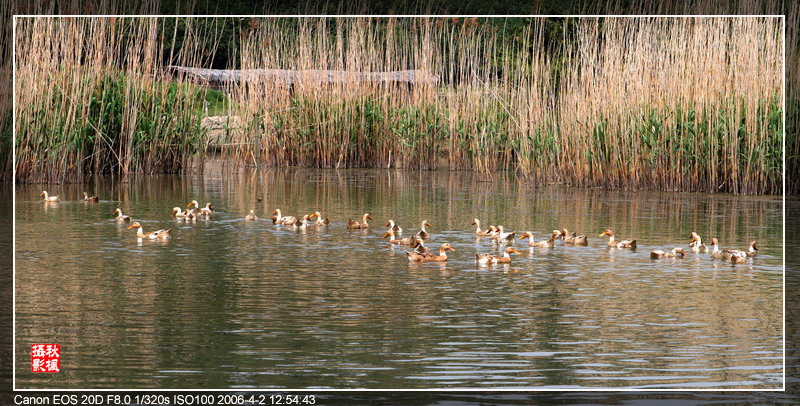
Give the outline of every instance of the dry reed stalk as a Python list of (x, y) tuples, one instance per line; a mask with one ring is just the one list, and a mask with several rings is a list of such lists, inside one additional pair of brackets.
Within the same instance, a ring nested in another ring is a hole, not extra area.
[[(38, 17), (18, 19), (17, 32), (17, 102), (17, 182), (58, 182), (80, 180), (85, 173), (115, 172), (125, 176), (134, 172), (176, 172), (187, 166), (187, 159), (204, 145), (193, 88), (163, 69), (164, 25), (167, 19), (147, 18)], [(216, 39), (211, 32), (198, 32), (192, 19), (170, 19), (176, 26), (180, 23), (187, 34), (182, 47), (171, 53), (179, 63), (203, 65), (212, 52)]]

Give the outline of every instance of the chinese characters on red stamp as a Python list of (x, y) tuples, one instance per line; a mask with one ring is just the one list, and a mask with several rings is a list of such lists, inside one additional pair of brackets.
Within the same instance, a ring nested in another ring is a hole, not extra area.
[(61, 349), (59, 344), (31, 344), (31, 371), (35, 373), (47, 373), (60, 372), (60, 367)]

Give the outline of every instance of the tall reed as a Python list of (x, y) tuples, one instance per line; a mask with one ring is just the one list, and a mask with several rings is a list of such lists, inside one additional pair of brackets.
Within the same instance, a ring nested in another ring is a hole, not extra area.
[(81, 179), (85, 173), (115, 172), (125, 176), (132, 172), (174, 172), (186, 167), (193, 154), (204, 147), (203, 132), (192, 87), (163, 69), (164, 47), (170, 47), (179, 24), (185, 32), (184, 46), (170, 50), (171, 57), (180, 63), (201, 65), (213, 53), (214, 37), (205, 32), (197, 32), (192, 19), (177, 20), (171, 33), (163, 28), (168, 19), (149, 18), (38, 17), (18, 19), (16, 49), (17, 61), (16, 160), (17, 182), (59, 182)]
[(600, 20), (580, 20), (577, 40), (567, 52), (569, 59), (559, 94), (560, 123), (559, 130), (564, 146), (560, 164), (570, 171), (566, 179), (577, 184), (628, 188), (651, 187), (668, 190), (726, 191), (736, 193), (775, 193), (781, 191), (782, 150), (781, 51), (780, 21), (776, 18), (700, 18), (682, 19), (607, 18)]
[(292, 85), (255, 76), (229, 89), (245, 125), (231, 153), (278, 166), (435, 168), (442, 160), (452, 169), (472, 169), (488, 174), (498, 170), (511, 170), (539, 181), (591, 186), (747, 193), (779, 193), (782, 163), (781, 34), (778, 18), (677, 18), (579, 19), (576, 33), (554, 57), (543, 46), (542, 19), (531, 19), (523, 35), (510, 39), (496, 35), (491, 26), (472, 19), (254, 19), (251, 31), (242, 38), (241, 63), (243, 69), (340, 70), (350, 72), (375, 72), (415, 69), (439, 76), (439, 81), (395, 87), (353, 80), (331, 83), (306, 79)]

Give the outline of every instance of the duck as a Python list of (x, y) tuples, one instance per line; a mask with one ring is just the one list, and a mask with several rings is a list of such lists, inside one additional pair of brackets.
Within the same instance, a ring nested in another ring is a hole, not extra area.
[(245, 221), (254, 221), (258, 220), (258, 217), (255, 215), (254, 210), (250, 210), (248, 215), (245, 216)]
[(208, 216), (210, 216), (213, 214), (215, 207), (209, 202), (206, 203), (205, 207), (200, 207), (198, 202), (196, 200), (192, 200), (187, 206), (187, 208), (195, 207), (200, 211), (197, 214)]
[(440, 246), (439, 255), (431, 255), (433, 254), (423, 255), (413, 251), (407, 251), (406, 253), (410, 262), (444, 262), (448, 260), (446, 251), (456, 251), (449, 243), (445, 243)]
[(96, 196), (89, 196), (87, 192), (83, 192), (84, 196), (84, 197), (82, 200), (86, 202), (99, 202), (99, 198)]
[(305, 228), (311, 223), (310, 216), (312, 215), (304, 215), (303, 217), (292, 224), (295, 229), (301, 228)]
[(609, 240), (607, 245), (610, 247), (623, 248), (636, 248), (637, 246), (636, 240), (627, 239), (623, 239), (623, 240), (616, 243), (614, 233), (609, 229), (605, 229), (598, 237), (608, 236)]
[(756, 241), (751, 241), (749, 245), (748, 250), (745, 254), (749, 257), (753, 257), (757, 254), (758, 250), (758, 249)]
[(758, 250), (756, 241), (751, 241), (749, 245), (747, 250), (723, 250), (723, 257), (728, 260), (735, 263), (742, 263), (748, 257), (754, 257), (757, 253)]
[(114, 213), (111, 214), (118, 216), (114, 219), (118, 222), (128, 222), (132, 219), (128, 216), (123, 214), (122, 210), (119, 208), (117, 208)]
[(415, 235), (419, 236), (422, 239), (428, 239), (430, 238), (430, 234), (426, 231), (426, 226), (429, 227), (433, 227), (431, 223), (428, 222), (428, 220), (423, 220), (421, 223), (420, 227), (420, 231)]
[(692, 252), (697, 253), (701, 252), (702, 251), (707, 251), (707, 247), (703, 243), (701, 238), (696, 232), (692, 232), (691, 235), (691, 240), (689, 246), (690, 247)]
[(185, 212), (179, 207), (174, 207), (172, 210), (172, 217), (176, 218), (177, 219), (186, 219), (189, 213), (194, 211), (192, 210)]
[(352, 219), (348, 219), (347, 229), (368, 229), (369, 227), (367, 220), (373, 220), (373, 218), (369, 213), (365, 213), (362, 217), (362, 222), (354, 221)]
[(198, 216), (198, 210), (194, 208), (193, 208), (186, 211), (186, 215), (185, 220), (187, 220), (196, 221)]
[(476, 218), (475, 218), (471, 224), (471, 226), (475, 226), (476, 228), (475, 235), (480, 236), (487, 236), (491, 235), (493, 230), (494, 230), (494, 226), (488, 226), (490, 227), (486, 230), (482, 230), (480, 224), (480, 220)]
[(58, 202), (61, 200), (60, 199), (59, 195), (49, 196), (48, 192), (46, 191), (42, 191), (42, 193), (38, 196), (42, 197), (43, 195), (43, 202)]
[(171, 229), (163, 229), (157, 230), (153, 232), (147, 233), (142, 232), (142, 226), (137, 221), (126, 228), (127, 229), (137, 228), (137, 237), (141, 239), (166, 239), (170, 238)]
[(389, 219), (387, 222), (386, 227), (391, 231), (398, 234), (402, 234), (402, 228), (398, 225), (397, 225), (393, 219)]
[(532, 247), (546, 248), (550, 248), (555, 247), (555, 238), (561, 234), (555, 231), (551, 233), (548, 239), (541, 241), (537, 242), (533, 241), (533, 234), (528, 231), (523, 234), (519, 239), (521, 240), (525, 238), (529, 238), (529, 242), (528, 245)]
[(315, 224), (319, 226), (329, 226), (331, 221), (327, 218), (323, 218), (320, 212), (318, 211), (317, 211), (315, 212), (309, 216), (309, 219), (316, 218)]
[(390, 243), (397, 245), (414, 245), (417, 238), (412, 237), (408, 237), (399, 239), (395, 239), (395, 235), (394, 231), (390, 228), (386, 232), (382, 238), (390, 238)]
[(420, 238), (418, 236), (414, 236), (414, 243), (412, 244), (412, 248), (414, 248), (414, 252), (424, 255), (431, 255), (432, 253), (430, 249), (424, 245), (424, 241)]
[(711, 239), (712, 243), (709, 245), (714, 249), (709, 253), (712, 258), (722, 258), (725, 254), (727, 250), (723, 251), (719, 249), (719, 246), (717, 238), (713, 238)]
[(499, 225), (495, 233), (490, 238), (503, 242), (509, 242), (514, 243), (515, 232), (505, 232), (503, 226)]
[(730, 252), (730, 256), (729, 261), (735, 264), (747, 263), (746, 262), (747, 256), (747, 252), (739, 250), (735, 250)]
[(666, 252), (661, 250), (652, 251), (649, 256), (653, 259), (670, 258), (675, 258), (680, 256), (681, 258), (685, 256), (685, 251), (679, 247), (675, 247), (670, 252)]
[(560, 232), (560, 236), (564, 244), (581, 245), (588, 245), (588, 239), (587, 235), (580, 235), (579, 237), (575, 231), (571, 235), (567, 229), (562, 229)]
[(503, 252), (503, 256), (497, 256), (490, 254), (476, 254), (476, 261), (481, 265), (485, 265), (503, 263), (510, 263), (511, 259), (510, 254), (514, 253), (517, 254), (521, 254), (519, 251), (512, 247), (507, 247)]
[(292, 225), (297, 222), (297, 218), (293, 216), (289, 216), (283, 217), (280, 209), (274, 209), (272, 220), (274, 224)]

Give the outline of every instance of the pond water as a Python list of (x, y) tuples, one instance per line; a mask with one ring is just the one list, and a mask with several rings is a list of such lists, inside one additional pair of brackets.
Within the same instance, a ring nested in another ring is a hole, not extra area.
[[(109, 177), (96, 177), (86, 184), (50, 186), (48, 191), (68, 199), (52, 205), (37, 201), (42, 185), (19, 185), (16, 189), (16, 388), (600, 388), (780, 388), (782, 384), (783, 251), (781, 198), (683, 193), (611, 191), (562, 187), (533, 187), (514, 178), (487, 181), (469, 172), (292, 169), (237, 173), (207, 171), (203, 175), (133, 177), (127, 184)], [(588, 247), (531, 248), (517, 239), (512, 264), (478, 267), (475, 253), (498, 253), (502, 246), (474, 235), (473, 218), (545, 239), (551, 229), (565, 228), (589, 235)], [(409, 264), (403, 249), (381, 238), (389, 217), (401, 224), (404, 237), (416, 232), (422, 219), (431, 222), (429, 248), (448, 242), (456, 249), (445, 263)], [(687, 248), (691, 232), (719, 239), (723, 248), (744, 248), (751, 239), (759, 242), (758, 256), (736, 266), (690, 251), (685, 259), (650, 260), (653, 249)], [(28, 362), (31, 343), (59, 343), (62, 348), (62, 371), (58, 374), (32, 374)], [(270, 222), (275, 208), (293, 216), (320, 210), (332, 226), (298, 230)], [(147, 230), (173, 228), (173, 238), (164, 242), (143, 240), (113, 220), (112, 212), (119, 206)], [(174, 221), (169, 210), (195, 200), (217, 206), (212, 219), (187, 223)], [(598, 235), (605, 227), (638, 240), (638, 250), (610, 249)], [(347, 231), (345, 223), (368, 211), (374, 218), (368, 230)], [(100, 196), (98, 204), (77, 201), (84, 190)], [(252, 223), (242, 220), (251, 208), (262, 218)]]

